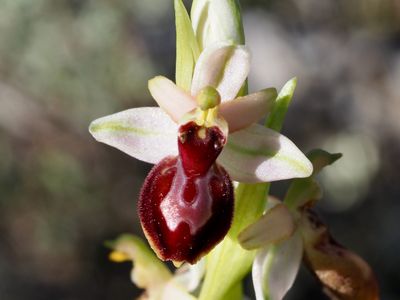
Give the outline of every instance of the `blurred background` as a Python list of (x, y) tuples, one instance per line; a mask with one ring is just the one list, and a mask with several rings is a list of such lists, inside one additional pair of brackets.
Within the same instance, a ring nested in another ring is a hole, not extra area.
[[(136, 160), (110, 147), (95, 142), (87, 130), (88, 124), (95, 118), (133, 107), (155, 105), (147, 89), (147, 79), (159, 74), (174, 78), (175, 38), (172, 0), (0, 0), (0, 299), (132, 299), (140, 293), (129, 281), (130, 264), (113, 264), (107, 260), (108, 251), (103, 245), (104, 240), (115, 238), (119, 233), (128, 232), (142, 235), (135, 207), (141, 183), (151, 166)], [(344, 153), (344, 158), (321, 174), (320, 178), (325, 190), (324, 198), (319, 205), (319, 211), (339, 241), (365, 258), (375, 271), (381, 288), (382, 299), (400, 299), (400, 183), (400, 0), (247, 0), (242, 0), (246, 37), (252, 52), (250, 87), (252, 91), (271, 86), (279, 88), (291, 77), (298, 76), (298, 86), (283, 132), (305, 151), (315, 148)], [(327, 299), (309, 274), (303, 269), (287, 299)], [(273, 184), (273, 194), (282, 196), (288, 182)], [(252, 295), (249, 279), (248, 295)]]

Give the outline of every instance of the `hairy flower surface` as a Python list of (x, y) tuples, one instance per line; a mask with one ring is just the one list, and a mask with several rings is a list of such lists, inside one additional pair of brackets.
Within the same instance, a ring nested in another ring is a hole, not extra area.
[(95, 120), (90, 127), (90, 131), (97, 140), (115, 147), (138, 159), (157, 164), (147, 177), (141, 192), (139, 204), (139, 213), (143, 229), (151, 245), (161, 259), (178, 262), (187, 261), (194, 263), (224, 237), (229, 228), (232, 218), (234, 201), (231, 180), (254, 183), (308, 176), (312, 173), (312, 165), (299, 149), (288, 139), (282, 135), (255, 123), (270, 110), (276, 97), (276, 89), (266, 89), (256, 93), (236, 98), (249, 72), (249, 54), (245, 46), (225, 44), (213, 45), (202, 52), (195, 66), (190, 93), (178, 87), (167, 78), (159, 76), (149, 81), (149, 90), (161, 108), (149, 107), (132, 109)]

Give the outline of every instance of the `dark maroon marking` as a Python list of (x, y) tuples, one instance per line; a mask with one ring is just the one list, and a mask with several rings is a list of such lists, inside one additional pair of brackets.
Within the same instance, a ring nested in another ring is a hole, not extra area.
[[(226, 142), (226, 139), (221, 130), (217, 127), (201, 127), (194, 122), (190, 122), (179, 127), (179, 133), (178, 143), (179, 153), (185, 170), (188, 175), (201, 175), (208, 171), (215, 161), (222, 150)], [(203, 128), (205, 131), (205, 138), (199, 137), (199, 131)]]
[[(183, 139), (180, 135), (180, 157), (166, 157), (152, 169), (148, 175), (142, 188), (138, 205), (141, 223), (147, 238), (153, 248), (161, 259), (179, 262), (186, 261), (190, 263), (194, 263), (215, 246), (226, 234), (230, 227), (233, 214), (234, 196), (232, 183), (226, 171), (220, 166), (215, 161), (226, 139), (218, 128), (208, 128), (202, 143), (196, 132), (201, 128), (192, 122), (181, 127), (180, 133), (184, 132), (187, 136)], [(206, 170), (203, 164), (209, 165)]]

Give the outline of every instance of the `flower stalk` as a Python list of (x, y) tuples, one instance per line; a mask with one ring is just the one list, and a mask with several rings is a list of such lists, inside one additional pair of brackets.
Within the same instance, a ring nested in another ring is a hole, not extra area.
[[(256, 251), (249, 251), (242, 248), (238, 242), (238, 234), (248, 226), (256, 221), (264, 212), (267, 202), (270, 185), (269, 183), (248, 184), (244, 183), (239, 183), (235, 190), (235, 211), (232, 226), (226, 238), (207, 256), (208, 260), (207, 271), (200, 296), (200, 300), (213, 299), (223, 299), (224, 295), (238, 282), (240, 282), (249, 271), (256, 255)], [(283, 125), (287, 110), (292, 99), (297, 82), (297, 78), (293, 78), (283, 87), (276, 100), (265, 126), (273, 129), (280, 130)], [(224, 278), (222, 284), (220, 278)], [(230, 274), (228, 278), (225, 274)]]

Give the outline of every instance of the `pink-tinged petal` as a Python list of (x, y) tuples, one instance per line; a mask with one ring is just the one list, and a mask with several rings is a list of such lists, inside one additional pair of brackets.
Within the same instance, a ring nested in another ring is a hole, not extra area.
[(252, 277), (257, 300), (262, 300), (266, 299), (275, 300), (281, 300), (286, 294), (293, 284), (298, 272), (302, 258), (303, 248), (302, 240), (300, 235), (297, 231), (291, 238), (273, 246), (264, 248), (258, 253), (253, 264)]
[(141, 108), (136, 108), (127, 110), (97, 119), (90, 124), (89, 131), (97, 141), (110, 145), (140, 160), (151, 163), (157, 163), (163, 158), (170, 155), (177, 155), (178, 151), (176, 139), (177, 139), (177, 126), (162, 109), (154, 107), (145, 107)]
[(373, 272), (370, 267), (363, 259), (353, 252), (345, 248), (335, 241), (331, 235), (327, 227), (323, 224), (318, 216), (312, 210), (307, 210), (303, 215), (301, 226), (301, 233), (303, 235), (306, 265), (310, 270), (319, 280), (324, 287), (324, 291), (331, 299), (348, 300), (379, 300), (379, 288)]
[(241, 245), (244, 249), (250, 250), (266, 246), (286, 239), (292, 235), (295, 229), (295, 224), (291, 213), (284, 204), (281, 203), (276, 205), (265, 213), (258, 221), (250, 225), (239, 234), (238, 238)]
[(183, 115), (197, 107), (195, 99), (182, 89), (175, 85), (175, 83), (165, 77), (161, 76), (158, 76), (148, 81), (148, 87), (152, 96), (161, 108), (176, 122), (180, 120)]
[(261, 182), (269, 182), (279, 180), (301, 177), (307, 177), (311, 175), (313, 168), (311, 163), (307, 158), (297, 147), (297, 146), (286, 137), (272, 130), (257, 124), (254, 124), (249, 127), (229, 135), (228, 142), (225, 146), (218, 160), (228, 172), (233, 180), (237, 181), (250, 183)]
[(201, 89), (207, 86), (212, 86), (216, 88), (220, 94), (222, 101), (231, 100), (235, 98), (243, 84), (249, 72), (250, 58), (249, 52), (247, 50), (245, 46), (239, 46), (223, 44), (218, 44), (204, 50), (197, 61), (193, 76), (191, 92), (193, 96), (197, 95)]
[(225, 102), (221, 104), (219, 111), (221, 115), (227, 122), (229, 126), (229, 130), (231, 133), (247, 127), (263, 118), (271, 109), (277, 96), (277, 91), (273, 88), (269, 88), (243, 97), (240, 97), (232, 101)]

